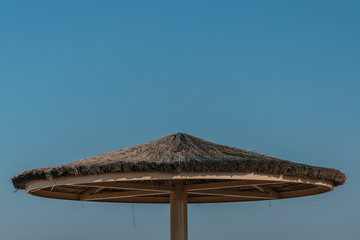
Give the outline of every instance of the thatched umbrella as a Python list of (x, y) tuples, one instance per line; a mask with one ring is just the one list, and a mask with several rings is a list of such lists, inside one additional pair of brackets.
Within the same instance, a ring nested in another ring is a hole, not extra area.
[(312, 195), (331, 191), (335, 187), (345, 183), (346, 176), (338, 170), (295, 163), (240, 149), (212, 143), (183, 133), (169, 135), (148, 143), (114, 151), (61, 166), (29, 170), (13, 177), (12, 181), (16, 189), (24, 189), (28, 194), (43, 197), (69, 200), (103, 202), (142, 203), (170, 203), (171, 215), (171, 240), (187, 240), (187, 203), (206, 203), (251, 201), (280, 199)]

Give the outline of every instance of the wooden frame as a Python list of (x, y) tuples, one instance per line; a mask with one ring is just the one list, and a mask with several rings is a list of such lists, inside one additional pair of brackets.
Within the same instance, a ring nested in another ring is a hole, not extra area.
[[(182, 186), (184, 191), (193, 195), (187, 198), (189, 203), (233, 202), (236, 201), (251, 201), (289, 198), (317, 194), (333, 190), (333, 186), (330, 182), (278, 175), (247, 173), (220, 172), (216, 173), (187, 173), (135, 172), (133, 173), (105, 174), (74, 177), (65, 177), (54, 180), (39, 180), (31, 182), (26, 186), (26, 192), (36, 196), (72, 200), (88, 201), (121, 202), (130, 202), (131, 200), (135, 202), (162, 203), (170, 203), (170, 192), (174, 190), (174, 186), (170, 185), (148, 184), (140, 183), (140, 181), (154, 181), (180, 182), (184, 180), (198, 179), (196, 180), (209, 179), (216, 180), (219, 182), (201, 183)], [(294, 183), (311, 185), (312, 188), (300, 190), (284, 192), (276, 192), (271, 187), (272, 184), (285, 184), (287, 183)], [(84, 192), (78, 194), (65, 192), (57, 192), (57, 187), (73, 188), (85, 188)], [(252, 187), (258, 191), (239, 191), (233, 188)], [(112, 192), (100, 193), (104, 189), (114, 190)]]

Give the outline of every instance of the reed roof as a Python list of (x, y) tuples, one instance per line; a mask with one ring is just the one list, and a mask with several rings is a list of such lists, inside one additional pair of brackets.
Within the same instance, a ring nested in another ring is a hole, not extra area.
[(148, 143), (143, 144), (102, 154), (97, 156), (88, 158), (72, 163), (54, 167), (40, 168), (29, 170), (12, 177), (13, 186), (17, 189), (25, 189), (25, 184), (35, 180), (53, 180), (61, 177), (94, 175), (98, 174), (132, 172), (202, 172), (206, 173), (213, 172), (229, 172), (273, 174), (318, 180), (323, 180), (331, 182), (335, 187), (345, 183), (346, 177), (343, 173), (335, 169), (319, 167), (296, 163), (241, 149), (213, 143), (184, 133), (179, 133), (175, 134), (171, 134)]

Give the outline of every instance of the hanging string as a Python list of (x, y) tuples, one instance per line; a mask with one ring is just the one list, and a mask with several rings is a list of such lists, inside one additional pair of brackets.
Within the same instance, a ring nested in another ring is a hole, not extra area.
[(84, 210), (85, 207), (83, 201), (81, 201), (81, 203)]
[(54, 191), (53, 190), (56, 184), (56, 180), (55, 180), (53, 185), (51, 189), (50, 190), (50, 191)]
[(136, 227), (135, 216), (134, 209), (134, 205), (132, 202), (132, 211), (133, 219), (133, 223), (134, 229)]
[(271, 205), (271, 199), (269, 202), (269, 208)]

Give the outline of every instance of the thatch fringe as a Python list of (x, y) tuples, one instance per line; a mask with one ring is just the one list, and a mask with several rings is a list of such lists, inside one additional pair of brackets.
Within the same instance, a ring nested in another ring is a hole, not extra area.
[(149, 143), (144, 144), (103, 154), (98, 156), (82, 160), (69, 164), (55, 167), (35, 169), (27, 171), (13, 177), (12, 180), (14, 187), (18, 189), (24, 189), (26, 183), (36, 180), (47, 180), (70, 176), (80, 176), (109, 173), (136, 172), (233, 172), (249, 173), (252, 172), (257, 173), (272, 174), (330, 181), (336, 186), (344, 184), (346, 180), (346, 176), (338, 170), (295, 163), (239, 149), (213, 143), (185, 134), (179, 133), (169, 135)]

